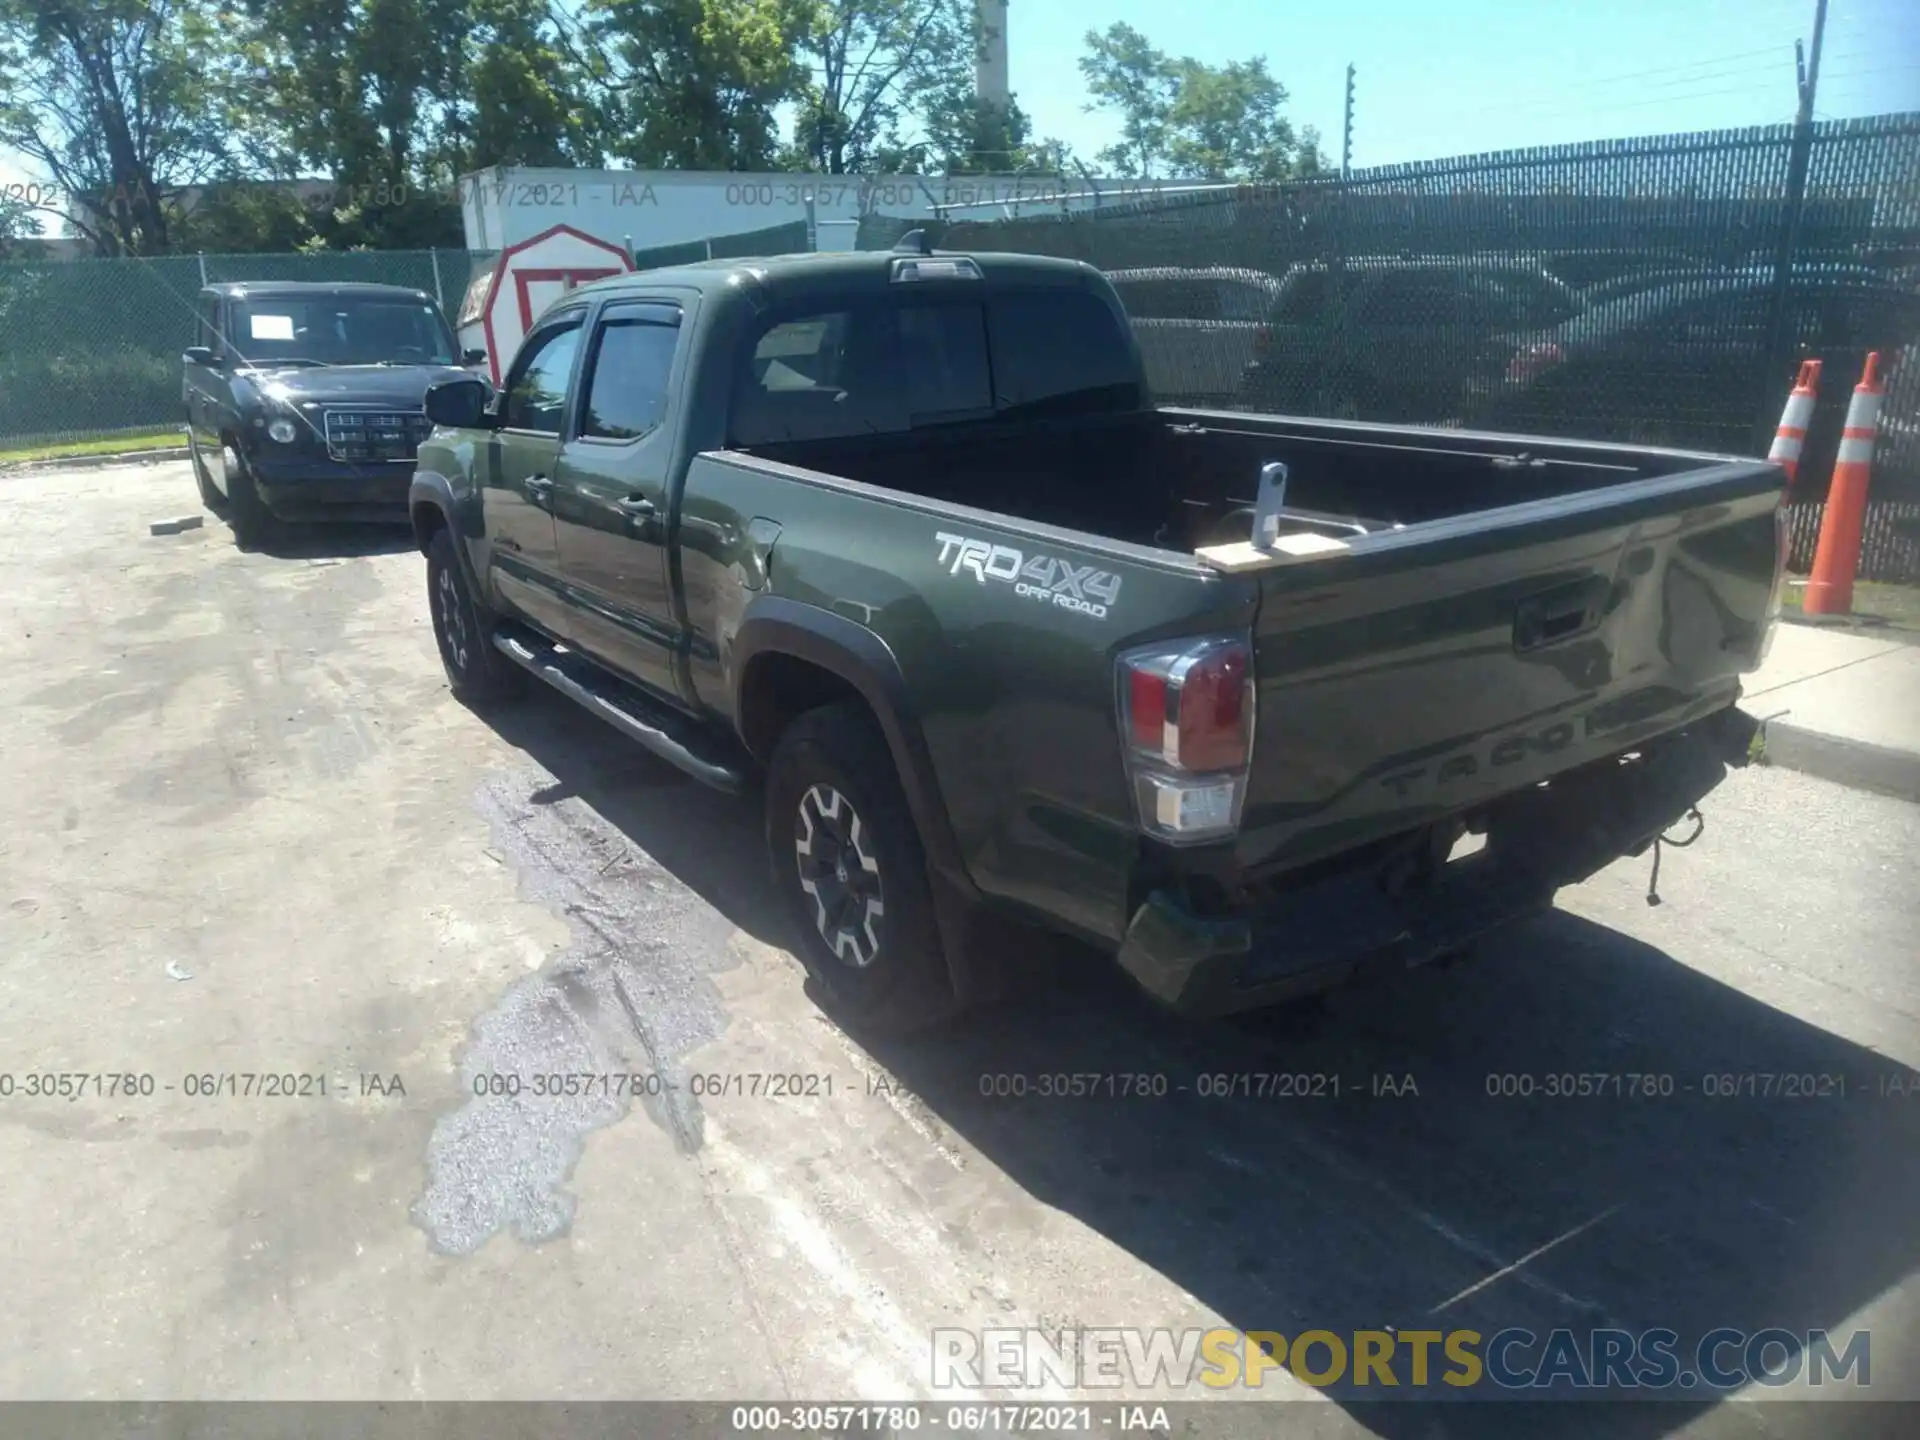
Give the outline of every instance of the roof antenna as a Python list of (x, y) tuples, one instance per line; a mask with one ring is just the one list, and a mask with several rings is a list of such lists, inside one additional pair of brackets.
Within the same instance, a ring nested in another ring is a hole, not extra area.
[(894, 248), (894, 254), (930, 255), (934, 253), (924, 228), (917, 228), (904, 233)]

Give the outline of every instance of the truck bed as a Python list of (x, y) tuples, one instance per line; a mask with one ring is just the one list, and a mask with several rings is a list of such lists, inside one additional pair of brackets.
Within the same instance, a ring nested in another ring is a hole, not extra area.
[(1700, 468), (1703, 457), (1653, 450), (1213, 412), (1163, 410), (1115, 416), (1073, 417), (1050, 422), (923, 429), (903, 434), (773, 444), (750, 451), (765, 458), (931, 499), (1153, 548), (1188, 551), (1248, 539), (1261, 468), (1274, 460), (1288, 465), (1290, 507), (1356, 519), (1369, 530), (1382, 530), (1560, 497)]
[[(1741, 674), (1759, 664), (1777, 603), (1782, 472), (1760, 461), (1622, 446), (1267, 416), (1168, 410), (769, 447), (752, 454), (975, 511), (944, 530), (1088, 561), (1126, 577), (1127, 594), (1154, 595), (1144, 606), (1121, 601), (1098, 627), (1077, 632), (1110, 655), (1153, 635), (1184, 607), (1212, 607), (1218, 630), (1252, 634), (1256, 688), (1254, 758), (1239, 835), (1219, 870), (1239, 885), (1407, 833), (1629, 750), (1734, 703)], [(1261, 466), (1276, 459), (1289, 465), (1288, 507), (1357, 518), (1362, 535), (1308, 561), (1264, 560), (1242, 570), (1206, 562), (1194, 552), (1248, 539)], [(847, 504), (868, 509), (863, 542), (916, 588), (958, 598), (859, 496)], [(1004, 657), (966, 682), (996, 690), (1007, 683)], [(1021, 603), (1006, 618), (1069, 626)], [(1061, 808), (1079, 814), (1107, 805), (1079, 796)]]

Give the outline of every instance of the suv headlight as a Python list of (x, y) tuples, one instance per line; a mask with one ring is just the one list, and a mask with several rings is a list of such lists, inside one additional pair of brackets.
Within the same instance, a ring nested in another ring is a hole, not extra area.
[(290, 444), (296, 439), (298, 431), (294, 421), (284, 416), (279, 416), (272, 419), (267, 426), (267, 433), (270, 439), (281, 444)]

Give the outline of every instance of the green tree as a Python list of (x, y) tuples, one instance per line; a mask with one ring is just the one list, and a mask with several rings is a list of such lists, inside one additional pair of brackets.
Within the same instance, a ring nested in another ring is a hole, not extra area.
[(588, 0), (586, 33), (589, 43), (601, 49), (606, 67), (595, 77), (608, 88), (606, 150), (638, 167), (758, 170), (774, 168), (780, 147), (775, 108), (795, 95), (800, 80), (795, 44), (809, 17), (806, 0)]
[(927, 150), (941, 174), (953, 176), (973, 174), (1040, 172), (1057, 175), (1071, 163), (1071, 152), (1064, 142), (1052, 139), (1033, 140), (1030, 120), (1015, 101), (1003, 106), (978, 99), (970, 90), (963, 94), (937, 97), (928, 107), (924, 122), (931, 141)]
[(922, 165), (942, 144), (934, 131), (945, 125), (949, 142), (979, 121), (964, 115), (964, 102), (971, 92), (978, 22), (973, 0), (814, 0), (799, 42), (804, 71), (796, 101), (794, 148), (800, 168), (832, 174), (884, 172)]
[(1310, 128), (1297, 134), (1282, 112), (1289, 93), (1269, 71), (1264, 55), (1215, 67), (1191, 58), (1171, 57), (1131, 26), (1118, 22), (1103, 32), (1088, 31), (1079, 66), (1092, 99), (1085, 109), (1112, 111), (1120, 119), (1120, 139), (1100, 152), (1098, 159), (1122, 176), (1145, 179), (1170, 174), (1210, 180), (1278, 180), (1322, 169), (1317, 133)]
[(225, 22), (213, 5), (202, 0), (0, 0), (0, 142), (25, 153), (54, 184), (59, 200), (46, 206), (104, 254), (156, 254), (168, 250), (170, 208), (181, 187), (202, 179), (221, 165), (226, 148), (207, 82)]
[(1290, 122), (1280, 113), (1288, 92), (1268, 71), (1266, 58), (1260, 56), (1215, 68), (1187, 58), (1174, 63), (1173, 101), (1167, 113), (1167, 159), (1176, 172), (1216, 180), (1280, 180), (1297, 173), (1303, 147)]
[[(453, 187), (459, 165), (468, 158), (466, 134), (473, 115), (466, 99), (466, 61), (476, 33), (475, 0), (245, 0), (247, 22), (237, 44), (239, 82), (226, 89), (229, 126), (249, 142), (225, 179), (286, 180), (309, 177), (328, 183), (330, 197), (301, 205), (312, 223), (308, 246), (405, 248), (460, 244), (459, 206)], [(220, 215), (203, 215), (202, 223), (241, 233), (253, 224), (264, 239), (283, 237), (292, 215), (284, 199), (241, 202), (237, 197)], [(241, 198), (245, 187), (229, 186), (228, 193)]]
[(171, 232), (177, 250), (216, 253), (284, 253), (324, 246), (331, 217), (323, 208), (303, 202), (296, 193), (277, 184), (232, 174), (190, 197), (182, 197), (183, 204), (173, 218)]
[(34, 219), (24, 200), (0, 193), (0, 263), (14, 258), (19, 248), (17, 242), (35, 233)]
[(604, 95), (607, 65), (580, 38), (572, 21), (555, 10), (552, 0), (472, 0), (472, 23), (465, 65), (465, 113), (455, 166), (462, 172), (498, 165), (559, 166), (601, 164), (606, 122)]
[(1169, 122), (1176, 86), (1173, 62), (1142, 33), (1124, 22), (1115, 22), (1103, 33), (1088, 30), (1084, 38), (1088, 53), (1077, 62), (1091, 99), (1083, 108), (1090, 113), (1102, 110), (1118, 112), (1121, 138), (1099, 152), (1097, 158), (1118, 175), (1136, 178), (1153, 178), (1156, 167), (1166, 162)]
[(441, 147), (456, 138), (463, 54), (471, 18), (468, 0), (244, 0), (252, 21), (245, 42), (246, 63), (256, 82), (236, 115), (255, 144), (251, 159), (268, 173), (286, 175), (304, 169), (346, 186), (402, 185), (419, 181)]

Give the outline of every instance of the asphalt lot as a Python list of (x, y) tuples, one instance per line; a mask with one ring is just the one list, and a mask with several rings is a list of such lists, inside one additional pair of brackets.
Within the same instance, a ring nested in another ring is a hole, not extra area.
[[(394, 533), (318, 533), (276, 554), (238, 554), (223, 524), (152, 538), (148, 521), (196, 509), (185, 464), (0, 477), (1, 751), (8, 759), (0, 861), (0, 1072), (152, 1075), (152, 1095), (0, 1099), (0, 1397), (188, 1399), (896, 1398), (926, 1395), (933, 1328), (1232, 1325), (1247, 1330), (1583, 1326), (1872, 1330), (1874, 1395), (1920, 1399), (1920, 809), (1777, 770), (1737, 774), (1709, 800), (1704, 841), (1666, 856), (1654, 909), (1644, 859), (1615, 866), (1467, 964), (1230, 1025), (1187, 1026), (1157, 1015), (1092, 958), (1064, 946), (1045, 954), (1021, 1003), (929, 1041), (862, 1048), (822, 1018), (804, 993), (763, 874), (755, 807), (708, 793), (549, 694), (484, 719), (449, 698), (428, 629), (420, 558)], [(1366, 1407), (1367, 1393), (1282, 1383), (1287, 1434), (1896, 1434), (1863, 1405), (1622, 1404), (1556, 1426), (1499, 1405)], [(1021, 1099), (982, 1095), (982, 1075), (1165, 1074), (1162, 1098)], [(1493, 1098), (1488, 1075), (1669, 1074), (1670, 1097)], [(673, 1093), (540, 1099), (485, 1095), (490, 1075), (663, 1074)], [(1197, 1077), (1216, 1072), (1338, 1075), (1337, 1099), (1201, 1099)], [(1846, 1077), (1846, 1098), (1707, 1097), (1703, 1077), (1755, 1073)], [(266, 1073), (326, 1077), (326, 1096), (188, 1095), (189, 1077)], [(815, 1077), (798, 1099), (743, 1093), (766, 1073)]]

